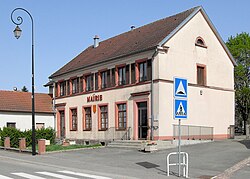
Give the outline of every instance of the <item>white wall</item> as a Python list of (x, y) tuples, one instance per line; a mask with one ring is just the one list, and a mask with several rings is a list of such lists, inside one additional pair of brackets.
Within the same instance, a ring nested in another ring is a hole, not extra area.
[[(16, 123), (16, 128), (22, 130), (27, 130), (32, 128), (32, 118), (31, 113), (11, 112), (0, 112), (0, 128), (6, 127), (7, 126), (7, 122), (11, 122)], [(35, 123), (43, 123), (46, 125), (44, 126), (45, 128), (52, 127), (54, 130), (54, 118), (53, 114), (42, 114), (40, 113), (35, 115)]]
[[(173, 77), (180, 77), (187, 78), (190, 84), (188, 87), (188, 120), (182, 120), (182, 124), (206, 126), (214, 127), (214, 134), (220, 136), (228, 134), (227, 129), (229, 126), (234, 124), (234, 86), (233, 65), (214, 33), (210, 28), (200, 12), (195, 16), (184, 27), (165, 44), (169, 49), (168, 53), (158, 55), (159, 73), (159, 79), (168, 80), (159, 82), (158, 87), (157, 87), (159, 91), (156, 103), (157, 103), (160, 109), (155, 110), (157, 116), (159, 116), (159, 136), (173, 136), (173, 124), (178, 124), (178, 121), (173, 120)], [(197, 86), (197, 74), (196, 67), (197, 63), (206, 65), (207, 86)], [(200, 36), (203, 38), (208, 48), (205, 48), (195, 46), (195, 39)], [(201, 89), (203, 93), (200, 95)]]

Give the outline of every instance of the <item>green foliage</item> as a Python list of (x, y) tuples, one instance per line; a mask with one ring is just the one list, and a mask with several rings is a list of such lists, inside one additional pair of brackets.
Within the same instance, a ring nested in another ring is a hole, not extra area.
[(22, 86), (24, 87), (20, 90), (23, 92), (28, 92), (28, 90), (26, 86)]
[(53, 144), (55, 143), (55, 139), (56, 135), (55, 131), (51, 128), (44, 128), (36, 130), (36, 137), (37, 141), (39, 139), (43, 139), (50, 140), (50, 143)]
[(68, 150), (83, 148), (90, 148), (94, 147), (93, 148), (99, 147), (102, 145), (100, 144), (96, 144), (94, 145), (71, 145), (67, 146), (57, 145), (52, 145), (46, 146), (46, 150), (47, 152), (52, 151)]
[[(15, 128), (5, 127), (4, 126), (3, 130), (0, 130), (1, 144), (2, 146), (4, 143), (5, 136), (6, 137), (10, 137), (10, 141), (11, 147), (16, 148), (20, 147), (19, 146), (19, 139), (21, 138), (25, 138), (26, 140), (26, 147), (31, 146), (32, 142), (32, 131), (30, 130), (21, 131)], [(55, 141), (55, 131), (51, 128), (47, 128), (45, 129), (39, 129), (35, 131), (36, 135), (36, 141), (39, 139), (43, 139), (50, 140), (50, 141), (52, 145)]]
[(238, 65), (235, 68), (234, 74), (235, 78), (235, 86), (236, 94), (235, 92), (236, 112), (236, 118), (238, 123), (244, 122), (244, 126), (246, 125), (247, 121), (250, 122), (250, 37), (248, 33), (243, 33), (235, 35), (237, 36), (235, 37), (231, 36), (226, 44), (231, 53), (235, 59)]

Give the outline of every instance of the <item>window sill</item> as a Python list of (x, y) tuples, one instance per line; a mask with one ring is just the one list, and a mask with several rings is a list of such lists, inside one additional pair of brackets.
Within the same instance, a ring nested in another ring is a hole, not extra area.
[(91, 129), (85, 129), (82, 131), (91, 131)]
[(109, 129), (98, 129), (98, 131), (107, 131)]
[(76, 132), (78, 130), (72, 130), (71, 128), (70, 132)]
[(116, 131), (125, 131), (127, 129), (125, 128), (117, 128)]
[(196, 46), (204, 48), (207, 48), (207, 46), (195, 43), (195, 47)]

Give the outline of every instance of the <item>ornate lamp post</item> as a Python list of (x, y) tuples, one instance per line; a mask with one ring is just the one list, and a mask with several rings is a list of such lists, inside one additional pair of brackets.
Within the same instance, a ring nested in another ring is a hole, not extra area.
[(32, 110), (32, 155), (36, 155), (36, 148), (35, 131), (35, 104), (34, 87), (34, 28), (33, 19), (31, 15), (26, 9), (22, 8), (17, 8), (13, 10), (11, 14), (11, 19), (14, 24), (17, 25), (14, 31), (13, 31), (16, 38), (18, 39), (21, 35), (22, 30), (20, 29), (19, 25), (21, 25), (23, 21), (23, 18), (20, 16), (17, 17), (17, 21), (13, 20), (13, 13), (16, 11), (22, 11), (26, 12), (29, 16), (31, 20), (32, 40), (32, 75)]

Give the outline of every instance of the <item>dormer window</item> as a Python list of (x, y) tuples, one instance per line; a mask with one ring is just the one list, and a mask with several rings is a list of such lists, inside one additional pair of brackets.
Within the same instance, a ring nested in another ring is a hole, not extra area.
[(203, 38), (201, 37), (197, 37), (195, 43), (195, 45), (200, 47), (207, 48), (207, 47)]

